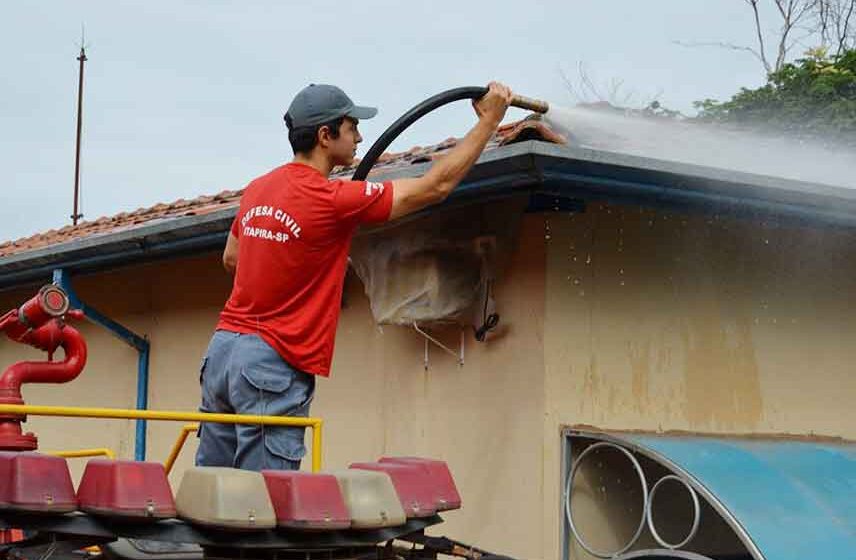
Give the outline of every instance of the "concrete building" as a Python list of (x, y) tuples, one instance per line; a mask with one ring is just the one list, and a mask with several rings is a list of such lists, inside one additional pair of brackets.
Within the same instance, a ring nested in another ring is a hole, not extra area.
[[(391, 454), (424, 455), (448, 460), (464, 500), (464, 510), (448, 514), (442, 533), (517, 557), (558, 559), (569, 542), (561, 492), (568, 473), (568, 434), (644, 432), (667, 435), (674, 432), (773, 439), (784, 435), (855, 439), (856, 339), (856, 191), (557, 145), (542, 125), (527, 123), (506, 128), (445, 205), (427, 211), (422, 221), (452, 211), (489, 223), (482, 210), (489, 203), (518, 202), (508, 259), (496, 275), (494, 294), (501, 324), (481, 343), (465, 327), (463, 364), (407, 326), (376, 326), (362, 283), (350, 272), (346, 284), (332, 376), (319, 383), (312, 413), (325, 419), (324, 463), (332, 468)], [(0, 246), (0, 309), (10, 309), (63, 269), (81, 300), (149, 341), (148, 408), (193, 410), (199, 404), (198, 366), (231, 283), (220, 264), (220, 252), (241, 192), (227, 192), (87, 223)], [(64, 386), (26, 386), (27, 403), (134, 408), (138, 403), (138, 352), (99, 325), (83, 324), (90, 350), (89, 365), (78, 379)], [(27, 423), (45, 450), (107, 446), (124, 457), (134, 457), (135, 429), (132, 422), (32, 418)], [(449, 142), (384, 160), (372, 176), (378, 179), (420, 175)], [(163, 461), (179, 432), (177, 423), (148, 423), (145, 456)], [(0, 341), (0, 364), (40, 356), (35, 350)], [(458, 353), (462, 328), (452, 325), (430, 331), (433, 336)], [(174, 484), (191, 463), (196, 442), (188, 443), (172, 476)], [(623, 535), (605, 535), (602, 547), (622, 541)]]

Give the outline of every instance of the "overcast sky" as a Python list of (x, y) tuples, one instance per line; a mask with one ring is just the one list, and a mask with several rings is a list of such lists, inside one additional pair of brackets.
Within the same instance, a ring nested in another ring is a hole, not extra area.
[[(155, 204), (243, 187), (248, 181), (292, 157), (281, 116), (294, 94), (310, 82), (339, 84), (358, 103), (378, 106), (379, 116), (361, 124), (365, 150), (387, 125), (417, 102), (444, 89), (501, 79), (523, 94), (567, 105), (574, 103), (563, 82), (560, 69), (575, 80), (582, 62), (593, 81), (603, 86), (616, 78), (623, 81), (622, 93), (635, 93), (637, 102), (657, 96), (665, 105), (689, 112), (695, 99), (728, 97), (742, 86), (757, 86), (763, 79), (759, 63), (746, 53), (677, 46), (674, 41), (711, 40), (752, 44), (752, 19), (743, 0), (494, 1), (283, 1), (5, 2), (0, 23), (3, 70), (0, 74), (0, 186), (0, 240), (13, 239), (68, 224), (72, 207), (78, 43), (84, 22), (89, 60), (86, 66), (82, 163), (82, 207), (86, 220)], [(393, 145), (393, 150), (428, 144), (465, 133), (474, 120), (468, 105), (462, 102), (425, 118)]]

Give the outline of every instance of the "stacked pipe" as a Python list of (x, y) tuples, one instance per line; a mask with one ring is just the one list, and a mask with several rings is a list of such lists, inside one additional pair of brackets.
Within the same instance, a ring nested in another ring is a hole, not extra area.
[[(24, 405), (20, 387), (26, 383), (65, 383), (77, 377), (85, 366), (87, 354), (87, 347), (81, 334), (65, 322), (66, 318), (83, 319), (83, 314), (78, 311), (69, 310), (69, 298), (61, 288), (51, 285), (42, 287), (38, 294), (23, 304), (0, 317), (0, 331), (13, 341), (31, 346), (48, 353), (47, 361), (20, 361), (7, 368), (0, 376), (0, 404)], [(23, 432), (20, 423), (26, 419), (24, 415), (0, 414), (0, 450), (35, 450), (38, 445), (36, 434)], [(53, 361), (53, 355), (58, 348), (64, 348), (64, 359), (59, 362)]]

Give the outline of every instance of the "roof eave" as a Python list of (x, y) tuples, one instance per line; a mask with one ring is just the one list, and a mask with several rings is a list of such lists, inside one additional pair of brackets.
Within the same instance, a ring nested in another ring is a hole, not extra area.
[[(539, 192), (582, 200), (592, 200), (657, 207), (700, 208), (709, 211), (756, 215), (760, 213), (850, 227), (856, 226), (856, 190), (625, 155), (581, 148), (573, 148), (532, 140), (486, 151), (466, 179), (443, 204), (449, 206), (511, 195), (517, 192)], [(0, 258), (0, 289), (49, 280), (54, 269), (62, 268), (76, 274), (139, 262), (216, 250), (222, 247), (237, 208), (233, 206), (210, 214), (173, 218), (123, 231), (90, 237)], [(424, 163), (371, 176), (372, 180), (389, 180), (422, 175), (431, 164)]]
[[(238, 206), (233, 206), (207, 214), (172, 218), (152, 224), (145, 224), (115, 233), (108, 233), (44, 247), (0, 258), (0, 290), (27, 284), (50, 281), (54, 270), (62, 269), (75, 274), (85, 273), (137, 263), (222, 249)], [(505, 183), (531, 185), (537, 181), (531, 156), (531, 141), (492, 150), (483, 154), (467, 178), (467, 182), (476, 182), (484, 187), (499, 188)], [(422, 175), (431, 164), (426, 163), (389, 173), (373, 175), (372, 180), (381, 181)], [(445, 204), (453, 204), (467, 192), (454, 193)]]

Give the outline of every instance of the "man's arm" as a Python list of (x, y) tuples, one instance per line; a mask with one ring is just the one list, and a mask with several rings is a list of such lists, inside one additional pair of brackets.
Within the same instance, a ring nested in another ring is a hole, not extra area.
[(494, 82), (490, 83), (488, 93), (473, 105), (480, 120), (449, 154), (437, 161), (423, 177), (393, 181), (393, 202), (389, 220), (398, 218), (417, 211), (429, 205), (442, 202), (468, 173), (501, 122), (510, 103), (513, 94), (507, 86)]
[(238, 248), (239, 244), (238, 239), (235, 235), (230, 232), (228, 236), (222, 259), (224, 267), (228, 273), (234, 275), (238, 261)]

